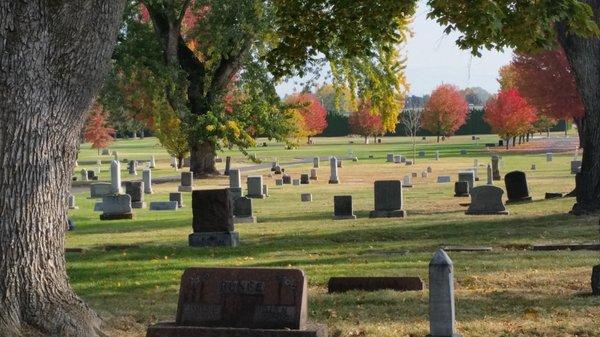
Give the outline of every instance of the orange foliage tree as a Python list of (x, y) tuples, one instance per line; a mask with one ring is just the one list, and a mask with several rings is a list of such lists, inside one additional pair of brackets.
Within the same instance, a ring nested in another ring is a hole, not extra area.
[(323, 132), (327, 126), (327, 112), (325, 108), (314, 94), (310, 93), (299, 93), (289, 96), (286, 100), (287, 104), (294, 107), (294, 113), (298, 116), (294, 119), (298, 122), (296, 135), (298, 138), (303, 137), (307, 137), (310, 144), (311, 138), (312, 137)]
[(433, 91), (429, 100), (424, 107), (424, 112), (422, 118), (422, 127), (436, 135), (438, 143), (441, 136), (449, 136), (454, 134), (465, 122), (468, 111), (468, 104), (464, 97), (456, 86), (448, 84), (444, 84), (439, 86)]
[(484, 119), (501, 138), (505, 140), (507, 149), (509, 145), (509, 140), (513, 137), (513, 146), (515, 137), (528, 133), (533, 127), (533, 123), (537, 120), (537, 116), (533, 107), (521, 96), (517, 90), (513, 89), (501, 90), (499, 94), (493, 97), (487, 102), (485, 110)]
[(91, 143), (91, 147), (97, 150), (100, 155), (100, 149), (105, 148), (112, 142), (114, 138), (115, 130), (107, 124), (107, 114), (99, 104), (94, 104), (91, 110), (91, 113), (86, 126), (84, 136), (85, 140)]
[(349, 117), (349, 126), (351, 133), (365, 137), (365, 144), (369, 143), (368, 142), (368, 137), (371, 136), (375, 137), (384, 133), (385, 132), (384, 127), (382, 121), (381, 115), (372, 112), (369, 104), (364, 103), (360, 105), (358, 110), (351, 113)]

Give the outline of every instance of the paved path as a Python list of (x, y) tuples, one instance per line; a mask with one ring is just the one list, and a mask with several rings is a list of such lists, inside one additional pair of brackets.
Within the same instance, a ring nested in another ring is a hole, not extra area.
[(524, 143), (515, 147), (510, 146), (509, 151), (504, 147), (491, 148), (489, 152), (498, 153), (520, 153), (527, 154), (544, 153), (551, 152), (555, 153), (562, 152), (574, 152), (579, 146), (579, 137), (564, 137), (548, 138), (544, 137), (542, 138), (535, 138), (528, 143)]

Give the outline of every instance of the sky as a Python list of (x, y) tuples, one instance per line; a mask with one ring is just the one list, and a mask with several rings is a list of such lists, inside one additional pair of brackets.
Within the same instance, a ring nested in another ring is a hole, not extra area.
[[(497, 80), (499, 67), (509, 63), (512, 56), (512, 50), (507, 50), (501, 53), (496, 51), (484, 51), (481, 58), (472, 56), (469, 51), (460, 50), (454, 43), (460, 34), (447, 35), (443, 32), (444, 28), (435, 22), (426, 18), (428, 11), (425, 1), (420, 1), (414, 21), (411, 26), (414, 35), (402, 49), (407, 54), (406, 74), (410, 87), (410, 94), (420, 96), (428, 94), (440, 84), (455, 84), (461, 88), (468, 87), (482, 87), (491, 93), (496, 93), (499, 87)], [(283, 96), (300, 90), (303, 86), (294, 84), (299, 79), (293, 79), (278, 86), (278, 93)]]

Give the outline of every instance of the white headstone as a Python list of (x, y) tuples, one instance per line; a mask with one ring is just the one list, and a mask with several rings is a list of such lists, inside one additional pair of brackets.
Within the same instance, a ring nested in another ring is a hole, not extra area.
[(121, 171), (120, 162), (114, 160), (112, 161), (111, 162), (111, 189), (114, 194), (121, 194)]
[(440, 248), (434, 255), (429, 265), (429, 309), (430, 331), (430, 336), (443, 337), (450, 337), (457, 336), (456, 330), (455, 313), (454, 290), (453, 263), (445, 252)]
[(336, 157), (332, 157), (330, 160), (330, 178), (329, 183), (332, 184), (337, 184), (339, 183), (338, 170), (338, 161)]
[(241, 173), (239, 169), (230, 169), (229, 176), (230, 184), (230, 188), (241, 188)]
[(151, 170), (149, 169), (143, 171), (144, 192), (146, 194), (151, 194), (153, 193), (152, 186), (152, 179)]

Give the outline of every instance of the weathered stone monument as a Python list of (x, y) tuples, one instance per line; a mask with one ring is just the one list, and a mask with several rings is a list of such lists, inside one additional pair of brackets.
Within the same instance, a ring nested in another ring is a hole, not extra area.
[(210, 246), (225, 246), (234, 247), (239, 244), (239, 237), (238, 233), (234, 231), (233, 216), (233, 208), (232, 199), (230, 193), (227, 189), (220, 189), (216, 190), (197, 190), (192, 192), (193, 224), (193, 233), (189, 235), (189, 245), (201, 247)]
[(499, 168), (499, 165), (500, 157), (496, 155), (492, 156), (492, 165), (493, 181), (500, 181), (501, 179)]
[(454, 272), (453, 263), (445, 252), (440, 248), (434, 255), (429, 265), (429, 310), (430, 332), (429, 337), (460, 337), (456, 330), (454, 291)]
[(333, 220), (337, 220), (356, 219), (356, 215), (354, 214), (353, 209), (352, 196), (334, 196), (334, 213)]
[(131, 197), (131, 207), (135, 209), (139, 209), (147, 207), (144, 201), (144, 183), (139, 181), (129, 181), (125, 183), (125, 193)]
[(312, 194), (310, 193), (302, 193), (301, 196), (301, 202), (312, 202)]
[(231, 157), (227, 155), (226, 160), (224, 172), (224, 175), (228, 176), (230, 174), (231, 164)]
[(403, 183), (402, 184), (404, 188), (411, 188), (413, 187), (412, 180), (412, 176), (410, 175), (405, 175), (403, 179)]
[(133, 218), (131, 200), (131, 196), (127, 194), (123, 194), (119, 195), (114, 195), (104, 196), (102, 199), (102, 210), (103, 212), (100, 216), (100, 220), (114, 220), (131, 219)]
[(229, 174), (229, 184), (231, 188), (240, 188), (242, 187), (241, 178), (241, 171), (238, 169), (230, 169)]
[(319, 168), (320, 166), (320, 158), (318, 157), (314, 157), (313, 160), (313, 168)]
[(471, 204), (465, 214), (470, 215), (507, 215), (508, 213), (502, 201), (502, 197), (504, 193), (503, 189), (490, 185), (485, 185), (476, 187), (470, 191), (471, 199)]
[(76, 206), (76, 201), (74, 196), (73, 195), (69, 195), (68, 198), (68, 208), (72, 210), (80, 209)]
[(155, 157), (153, 154), (151, 157), (150, 164), (149, 168), (152, 169), (156, 167), (156, 164)]
[(533, 199), (529, 196), (529, 192), (525, 173), (520, 171), (513, 171), (505, 175), (505, 182), (508, 200), (507, 203), (522, 202), (526, 201), (530, 201)]
[(390, 162), (388, 163), (394, 162), (394, 156), (396, 156), (392, 153), (388, 153), (386, 158), (386, 162)]
[(127, 165), (128, 171), (128, 172), (130, 175), (134, 175), (137, 176), (137, 162), (132, 160), (128, 162), (128, 167)]
[(292, 179), (290, 175), (284, 174), (282, 177), (283, 184), (292, 184)]
[(152, 184), (152, 178), (151, 171), (150, 169), (146, 169), (145, 171), (144, 169), (142, 176), (143, 176), (144, 188), (144, 193), (147, 194), (151, 194), (153, 193)]
[(292, 185), (294, 186), (298, 186), (302, 185), (300, 183), (300, 179), (292, 179)]
[(256, 219), (253, 214), (252, 199), (245, 197), (234, 198), (233, 204), (234, 202), (233, 215), (234, 215), (233, 219), (234, 223), (256, 223)]
[(339, 183), (338, 172), (338, 161), (336, 157), (332, 157), (330, 160), (330, 175), (329, 184), (337, 184)]
[(393, 162), (397, 164), (403, 163), (402, 162), (402, 156), (400, 155), (394, 155)]
[(486, 168), (487, 179), (486, 184), (489, 185), (493, 185), (493, 176), (492, 167), (489, 163)]
[(106, 196), (114, 194), (113, 191), (113, 187), (111, 183), (94, 183), (90, 185), (90, 198), (93, 199), (98, 198), (102, 198)]
[(375, 210), (370, 212), (370, 218), (376, 218), (405, 217), (406, 213), (403, 208), (403, 201), (402, 182), (398, 180), (390, 180), (386, 181), (375, 181), (374, 188), (375, 206)]
[(548, 162), (552, 162), (553, 160), (553, 153), (549, 153), (551, 152), (547, 153), (546, 154), (546, 161)]
[(80, 173), (81, 175), (81, 180), (84, 181), (89, 181), (88, 175), (86, 170), (84, 169), (82, 169)]
[(304, 272), (298, 269), (232, 268), (194, 268), (186, 270), (182, 276), (176, 320), (172, 323), (159, 323), (148, 328), (146, 337), (303, 337), (327, 337), (327, 331), (325, 326), (308, 324), (307, 319), (308, 314), (307, 281)]
[(263, 183), (262, 190), (263, 194), (265, 197), (269, 197), (269, 190), (268, 185), (264, 184)]
[(261, 198), (259, 199), (265, 198), (265, 196), (263, 192), (263, 177), (261, 176), (248, 176), (247, 179), (247, 197), (252, 198)]
[(426, 172), (427, 170), (427, 173), (431, 174), (432, 172), (432, 167), (430, 166), (428, 166)]
[(310, 174), (310, 180), (316, 180), (314, 181), (318, 180), (318, 174), (317, 169), (313, 169), (315, 168), (311, 169)]
[(181, 184), (178, 188), (179, 193), (180, 192), (192, 192), (193, 190), (193, 185), (194, 181), (193, 176), (193, 172), (181, 172)]
[(469, 194), (470, 189), (469, 184), (467, 181), (457, 181), (459, 182), (455, 182), (455, 192), (454, 196), (457, 197), (467, 197), (471, 194)]
[(473, 189), (473, 188), (475, 184), (475, 175), (474, 171), (462, 171), (458, 173), (458, 181), (466, 181), (469, 185), (469, 189)]
[(301, 184), (310, 184), (310, 179), (309, 174), (301, 174), (300, 179)]
[(275, 179), (275, 185), (278, 186), (283, 186), (283, 179)]
[(153, 201), (155, 202), (150, 202), (149, 209), (152, 211), (175, 211), (179, 209), (178, 204), (176, 201)]
[(437, 179), (437, 183), (441, 184), (442, 183), (450, 183), (451, 181), (451, 177), (449, 176), (438, 176)]
[(177, 202), (178, 208), (183, 208), (184, 206), (183, 200), (183, 196), (181, 192), (173, 192), (169, 194), (169, 201), (172, 201)]
[(111, 172), (111, 190), (112, 194), (120, 194), (122, 193), (121, 184), (121, 171), (120, 164), (118, 161), (114, 160), (111, 163), (110, 174)]

